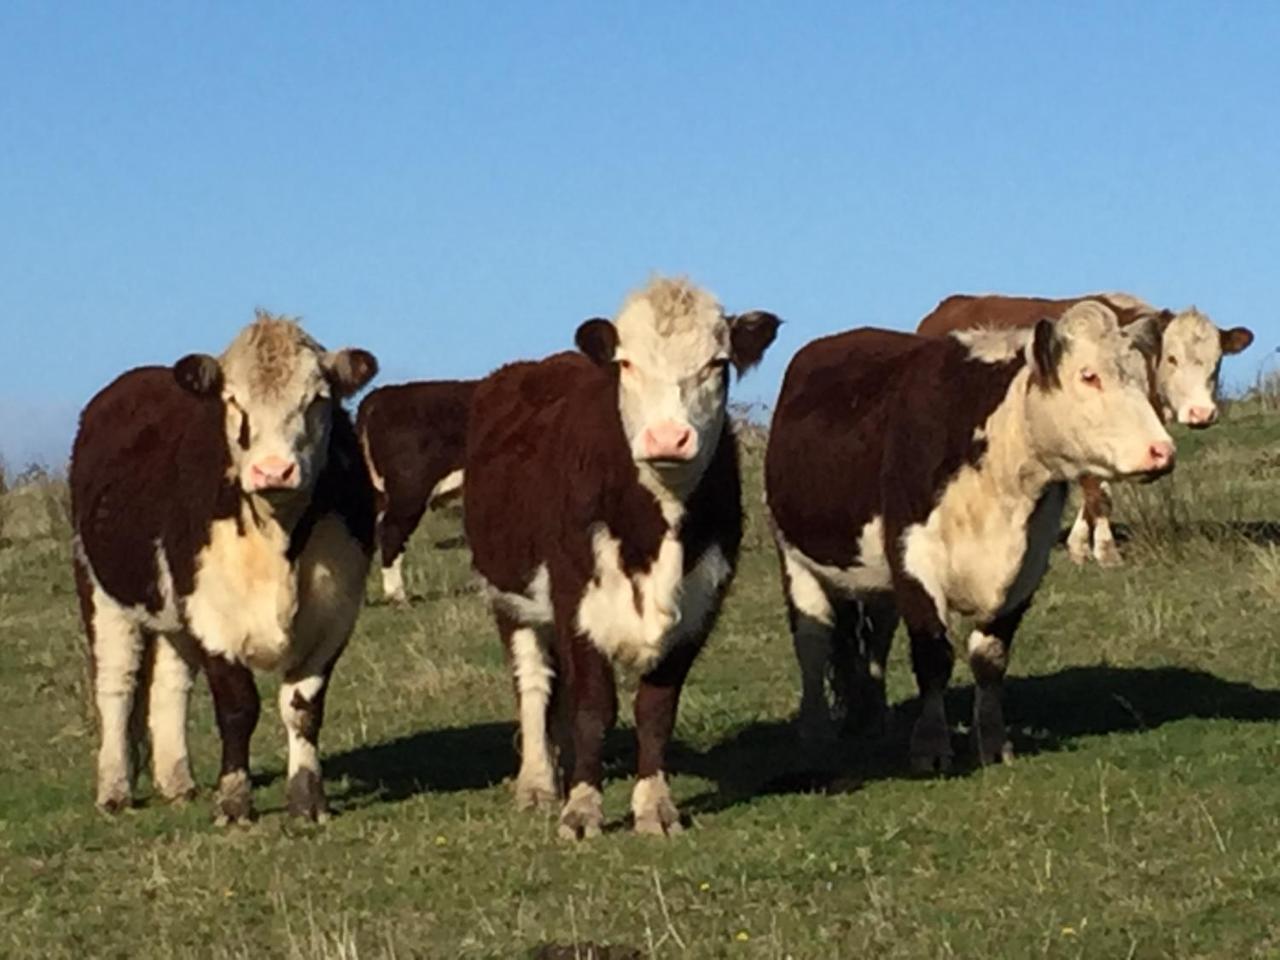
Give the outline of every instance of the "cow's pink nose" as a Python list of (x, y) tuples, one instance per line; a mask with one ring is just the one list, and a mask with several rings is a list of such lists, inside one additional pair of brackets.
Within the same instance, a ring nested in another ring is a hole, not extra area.
[(691, 460), (696, 451), (696, 436), (691, 427), (668, 421), (647, 428), (643, 435), (643, 450), (646, 458), (656, 460)]
[(1163, 441), (1150, 444), (1148, 451), (1148, 470), (1165, 470), (1171, 468), (1175, 459), (1175, 448), (1172, 442)]
[(295, 485), (296, 467), (295, 463), (279, 457), (271, 456), (253, 464), (250, 471), (252, 486), (257, 490), (291, 488)]
[(1187, 424), (1194, 426), (1207, 426), (1212, 424), (1216, 421), (1218, 414), (1216, 407), (1210, 406), (1191, 406), (1187, 412)]

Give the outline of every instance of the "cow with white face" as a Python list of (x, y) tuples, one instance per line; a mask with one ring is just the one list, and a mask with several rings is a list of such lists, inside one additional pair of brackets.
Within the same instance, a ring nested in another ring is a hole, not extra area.
[(1219, 418), (1217, 402), (1220, 364), (1223, 356), (1240, 353), (1252, 343), (1254, 334), (1246, 328), (1236, 327), (1225, 330), (1218, 328), (1207, 315), (1193, 307), (1175, 314), (1163, 324), (1157, 373), (1157, 390), (1163, 404), (1165, 418), (1196, 428), (1209, 427)]
[(83, 412), (71, 462), (72, 511), (76, 537), (75, 571), (93, 667), (102, 738), (98, 764), (98, 806), (116, 811), (130, 801), (135, 771), (130, 769), (131, 714), (149, 726), (156, 787), (165, 798), (182, 798), (193, 792), (186, 738), (187, 701), (195, 669), (206, 670), (222, 740), (222, 763), (215, 806), (220, 822), (244, 820), (252, 815), (248, 773), (249, 742), (260, 712), (253, 669), (281, 671), (280, 708), (289, 738), (288, 800), (291, 813), (318, 820), (325, 812), (317, 748), (329, 675), (355, 624), (372, 547), (373, 495), (342, 399), (361, 389), (376, 372), (376, 360), (364, 350), (325, 351), (292, 320), (261, 313), (218, 358), (196, 353), (169, 367), (144, 367), (127, 372), (93, 398)]
[[(574, 839), (598, 834), (602, 826), (602, 751), (604, 735), (617, 718), (613, 663), (627, 664), (641, 674), (635, 705), (639, 778), (631, 799), (636, 831), (661, 835), (681, 828), (663, 769), (681, 687), (715, 620), (736, 565), (743, 524), (736, 444), (726, 413), (730, 367), (741, 373), (755, 364), (773, 339), (780, 321), (767, 312), (728, 316), (710, 295), (684, 280), (657, 279), (627, 300), (615, 321), (589, 320), (577, 330), (578, 352), (503, 367), (478, 386), (469, 415), (464, 516), (476, 569), (489, 585), (494, 614), (515, 673), (522, 743), (516, 802), (523, 808), (557, 801), (569, 787), (560, 818), (561, 834)], [(557, 776), (556, 752), (569, 783)]]
[(1149, 398), (1148, 365), (1139, 345), (1154, 334), (1148, 322), (1121, 328), (1109, 308), (1089, 300), (1071, 307), (1061, 319), (1009, 331), (961, 331), (933, 338), (865, 328), (815, 341), (796, 354), (784, 379), (766, 453), (766, 495), (778, 543), (795, 647), (802, 674), (801, 727), (820, 739), (832, 733), (826, 690), (828, 678), (854, 724), (884, 715), (884, 672), (889, 644), (900, 617), (906, 624), (923, 708), (911, 741), (912, 763), (921, 770), (947, 767), (952, 753), (942, 698), (955, 660), (947, 629), (951, 614), (967, 615), (977, 623), (967, 647), (976, 685), (973, 731), (983, 763), (1011, 756), (1003, 719), (1001, 692), (1012, 638), (1050, 561), (1069, 482), (1087, 474), (1109, 478), (1152, 478), (1173, 469), (1175, 449)]

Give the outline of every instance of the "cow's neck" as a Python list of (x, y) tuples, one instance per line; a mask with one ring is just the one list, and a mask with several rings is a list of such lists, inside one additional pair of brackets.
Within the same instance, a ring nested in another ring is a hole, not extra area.
[(258, 526), (277, 526), (287, 537), (291, 535), (306, 510), (309, 498), (302, 495), (295, 495), (282, 500), (272, 499), (254, 493), (243, 493), (243, 502), (246, 512)]
[(639, 481), (656, 499), (665, 520), (672, 529), (678, 528), (685, 511), (687, 502), (700, 482), (706, 469), (700, 464), (690, 464), (688, 469), (677, 471), (661, 471), (649, 464), (637, 463)]
[(1025, 497), (1032, 503), (1038, 501), (1048, 485), (1058, 479), (1037, 455), (1029, 433), (1027, 407), (1029, 370), (1024, 369), (1011, 381), (1005, 397), (982, 427), (988, 445), (982, 468), (998, 491), (1005, 496)]

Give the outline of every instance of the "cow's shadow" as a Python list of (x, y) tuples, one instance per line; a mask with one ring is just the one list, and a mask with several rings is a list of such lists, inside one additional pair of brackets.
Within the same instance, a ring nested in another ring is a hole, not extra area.
[[(1006, 686), (1005, 713), (1016, 754), (1023, 757), (1070, 748), (1076, 741), (1108, 734), (1148, 730), (1183, 719), (1210, 718), (1257, 722), (1280, 720), (1280, 691), (1225, 680), (1203, 671), (1179, 667), (1144, 668), (1099, 666), (1071, 668), (1052, 675), (1009, 679)], [(774, 721), (747, 725), (705, 752), (674, 746), (671, 755), (671, 769), (713, 781), (714, 789), (681, 804), (688, 814), (715, 812), (768, 795), (804, 793), (848, 793), (873, 780), (912, 778), (907, 760), (909, 732), (920, 706), (915, 699), (895, 705), (887, 732), (877, 737), (850, 735), (834, 745), (818, 748), (800, 746), (793, 723)], [(961, 723), (967, 728), (972, 709), (972, 687), (957, 686), (947, 693), (947, 711), (954, 728)], [(951, 776), (967, 776), (979, 769), (966, 736), (952, 734), (957, 757)]]
[[(1203, 671), (1179, 667), (1144, 668), (1097, 666), (1071, 668), (1045, 677), (1009, 678), (1005, 709), (1016, 754), (1028, 756), (1070, 748), (1078, 740), (1122, 732), (1139, 732), (1189, 718), (1216, 718), (1255, 722), (1280, 720), (1280, 692), (1226, 680)], [(880, 737), (852, 736), (823, 749), (801, 749), (793, 723), (773, 720), (748, 724), (704, 751), (675, 741), (669, 751), (669, 769), (713, 782), (714, 788), (682, 803), (682, 811), (693, 816), (720, 811), (766, 795), (850, 792), (873, 780), (912, 778), (907, 759), (910, 727), (919, 709), (915, 699), (895, 705), (887, 732)], [(490, 788), (514, 776), (518, 762), (515, 722), (489, 722), (466, 726), (428, 730), (330, 755), (324, 760), (331, 796), (340, 809), (354, 809), (376, 803), (401, 801), (423, 793), (452, 792)], [(613, 730), (606, 743), (606, 778), (630, 778), (635, 766), (634, 733), (629, 729)], [(947, 713), (954, 726), (968, 723), (972, 708), (972, 687), (958, 686), (948, 691)], [(954, 734), (957, 757), (951, 776), (968, 776), (977, 769), (966, 736)]]

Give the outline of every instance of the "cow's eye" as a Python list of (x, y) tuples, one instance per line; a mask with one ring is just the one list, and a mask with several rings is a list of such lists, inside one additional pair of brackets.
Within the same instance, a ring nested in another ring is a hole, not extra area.
[(1171, 366), (1177, 366), (1178, 362), (1175, 356), (1168, 356), (1167, 359), (1167, 363)]
[(238, 442), (241, 448), (247, 450), (250, 445), (251, 436), (249, 418), (246, 412), (241, 411), (241, 420), (238, 439)]
[(620, 370), (625, 371), (629, 371), (632, 369), (632, 365), (630, 361), (624, 358), (617, 360), (617, 365)]
[(1098, 374), (1089, 368), (1083, 368), (1080, 373), (1080, 378), (1082, 382), (1089, 386), (1100, 390), (1102, 386), (1101, 380)]

